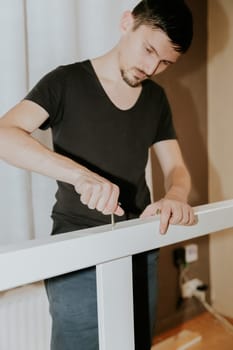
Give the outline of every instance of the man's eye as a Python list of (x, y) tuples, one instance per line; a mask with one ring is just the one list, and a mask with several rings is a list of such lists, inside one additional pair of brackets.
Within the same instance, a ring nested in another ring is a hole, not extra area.
[(170, 65), (170, 62), (165, 60), (163, 60), (162, 63), (166, 66)]
[(145, 47), (147, 48), (145, 48), (147, 52), (151, 54), (153, 52), (151, 48)]

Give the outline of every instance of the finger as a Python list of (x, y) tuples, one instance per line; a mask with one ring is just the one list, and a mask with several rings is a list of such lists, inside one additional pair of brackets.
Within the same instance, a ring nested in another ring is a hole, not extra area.
[(188, 207), (187, 207), (183, 209), (183, 216), (180, 222), (178, 223), (181, 225), (189, 225), (190, 223), (190, 211)]
[(148, 205), (145, 209), (140, 216), (140, 218), (144, 218), (152, 216), (159, 215), (161, 213), (161, 209), (159, 205), (160, 204), (150, 204), (152, 205)]
[(197, 224), (198, 220), (198, 218), (195, 214), (193, 209), (191, 207), (190, 209), (189, 216), (189, 220), (188, 225), (192, 225)]
[(90, 201), (91, 195), (91, 189), (89, 189), (85, 191), (80, 195), (80, 200), (83, 204), (88, 205), (86, 204)]
[(80, 177), (75, 185), (75, 189), (78, 194), (82, 194), (86, 191), (84, 190), (87, 189), (88, 182), (84, 180), (86, 179), (84, 177)]
[(185, 215), (182, 210), (182, 208), (178, 207), (179, 208), (175, 208), (172, 210), (172, 214), (170, 218), (170, 224), (176, 225), (181, 223)]
[(124, 210), (119, 206), (121, 205), (118, 205), (114, 213), (115, 215), (120, 216), (124, 215)]
[(161, 234), (165, 234), (167, 231), (169, 225), (169, 221), (171, 216), (171, 210), (170, 208), (168, 209), (163, 209), (161, 213), (160, 222), (160, 232)]
[[(103, 185), (103, 189), (100, 197), (96, 206), (96, 209), (101, 212), (105, 214), (105, 212), (104, 212), (108, 202), (113, 190), (112, 184), (110, 183), (106, 183)], [(109, 214), (112, 212), (108, 213)]]
[(190, 208), (188, 205), (184, 205), (178, 209), (176, 209), (172, 215), (172, 219), (171, 217), (170, 222), (172, 224), (178, 225), (189, 225), (190, 223)]
[(102, 185), (100, 184), (96, 184), (92, 186), (92, 190), (90, 198), (87, 204), (88, 208), (91, 209), (95, 209), (97, 205), (97, 204), (102, 192)]
[(183, 218), (180, 223), (182, 225), (191, 226), (189, 225), (194, 225), (196, 222), (196, 220), (193, 209), (190, 206), (186, 206), (183, 211)]
[(124, 214), (124, 210), (121, 208), (118, 199), (119, 201), (119, 193), (120, 195), (119, 187), (115, 185), (113, 185), (112, 192), (110, 197), (104, 209), (103, 213), (106, 215), (112, 214), (113, 213), (116, 215), (121, 216)]

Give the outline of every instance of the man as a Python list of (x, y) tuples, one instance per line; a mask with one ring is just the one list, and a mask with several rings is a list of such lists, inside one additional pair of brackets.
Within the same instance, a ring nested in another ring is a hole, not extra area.
[[(1, 158), (16, 166), (35, 171), (58, 180), (58, 189), (52, 215), (54, 224), (52, 234), (56, 234), (109, 223), (109, 215), (113, 213), (117, 221), (140, 217), (144, 218), (161, 212), (160, 233), (165, 234), (169, 224), (177, 224), (190, 225), (194, 223), (194, 213), (186, 201), (190, 190), (190, 177), (183, 160), (172, 123), (170, 109), (163, 89), (149, 79), (176, 62), (180, 55), (188, 49), (192, 38), (192, 15), (182, 0), (147, 0), (139, 3), (132, 12), (126, 11), (121, 18), (121, 37), (118, 44), (106, 54), (95, 59), (60, 67), (46, 75), (29, 93), (26, 98), (7, 113), (0, 121), (0, 146)], [(96, 302), (95, 269), (91, 268), (50, 279), (46, 283), (53, 323), (51, 346), (51, 350), (98, 350), (98, 336)], [(156, 262), (158, 255), (157, 250), (135, 256), (133, 262), (135, 330), (136, 350), (149, 350), (154, 322), (154, 313), (156, 302)], [(165, 178), (166, 196), (156, 203), (150, 203), (149, 191), (145, 181), (145, 168), (147, 160), (148, 150), (152, 145), (155, 149)], [(54, 152), (44, 147), (29, 134), (39, 127), (43, 129), (52, 128)]]

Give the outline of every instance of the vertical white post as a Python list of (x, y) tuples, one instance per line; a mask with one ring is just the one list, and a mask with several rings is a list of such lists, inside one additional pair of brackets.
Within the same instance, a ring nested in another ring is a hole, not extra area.
[(132, 271), (132, 256), (97, 265), (96, 267), (97, 283), (98, 322), (99, 332), (99, 350), (134, 350), (134, 327), (133, 304), (133, 294)]

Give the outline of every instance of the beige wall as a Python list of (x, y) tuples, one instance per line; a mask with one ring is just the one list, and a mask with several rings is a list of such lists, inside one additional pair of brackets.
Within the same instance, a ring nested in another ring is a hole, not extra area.
[[(207, 146), (207, 0), (186, 0), (192, 11), (194, 18), (194, 38), (191, 47), (187, 53), (180, 58), (176, 64), (154, 79), (163, 86), (167, 94), (172, 109), (175, 126), (180, 145), (187, 165), (190, 171), (192, 179), (192, 191), (190, 197), (190, 204), (197, 205), (207, 203), (208, 199), (208, 169)], [(159, 270), (159, 295), (157, 323), (157, 333), (161, 332), (182, 322), (187, 319), (196, 315), (201, 310), (195, 300), (190, 299), (185, 305), (178, 306), (180, 298), (180, 292), (178, 283), (179, 273), (173, 262), (173, 250), (182, 244), (176, 245), (171, 245), (161, 249), (160, 253)], [(206, 236), (185, 243), (194, 243), (198, 244), (199, 250), (199, 257), (198, 261), (190, 265), (189, 276), (194, 276), (209, 284), (209, 238)], [(155, 200), (159, 198), (163, 195), (163, 186), (162, 177), (154, 154), (152, 152), (152, 165), (154, 196)]]
[[(233, 0), (209, 0), (209, 18), (208, 22), (209, 29), (208, 52), (208, 141), (209, 163), (209, 198), (210, 202), (233, 198)], [(226, 232), (218, 233), (212, 235), (210, 243), (210, 259), (212, 290), (214, 306), (221, 312), (233, 318), (233, 229)]]

